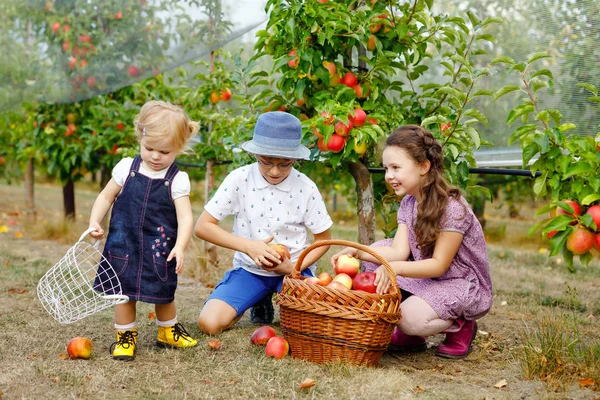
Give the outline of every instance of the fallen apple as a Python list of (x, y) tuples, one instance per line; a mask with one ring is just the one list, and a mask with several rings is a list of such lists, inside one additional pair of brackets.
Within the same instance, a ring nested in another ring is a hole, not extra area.
[(279, 336), (274, 337), (270, 338), (266, 345), (265, 354), (270, 357), (273, 357), (277, 359), (281, 359), (285, 357), (289, 352), (289, 344), (284, 338)]
[(83, 359), (88, 359), (91, 355), (93, 347), (90, 339), (83, 337), (75, 337), (70, 340), (67, 346), (67, 352), (72, 359), (82, 358)]
[(375, 293), (377, 288), (374, 282), (377, 275), (373, 272), (363, 272), (359, 273), (353, 278), (352, 283), (352, 288), (355, 290), (361, 290), (370, 293)]
[(334, 277), (332, 282), (330, 285), (334, 282), (338, 282), (342, 284), (348, 289), (352, 289), (352, 283), (353, 285), (352, 278), (348, 274), (344, 273), (339, 273)]
[(333, 281), (333, 277), (327, 272), (322, 272), (316, 277), (322, 282), (323, 286), (326, 286)]
[(252, 344), (259, 345), (265, 345), (269, 340), (277, 335), (276, 331), (272, 327), (265, 325), (256, 329), (252, 334), (250, 339)]
[(290, 256), (291, 258), (288, 248), (281, 244), (269, 244), (269, 246), (273, 249), (279, 254), (282, 259), (285, 258), (290, 259)]
[(346, 254), (342, 254), (344, 255), (339, 256), (336, 263), (334, 270), (336, 274), (344, 273), (348, 275), (352, 278), (359, 272), (360, 266), (360, 261), (354, 257)]

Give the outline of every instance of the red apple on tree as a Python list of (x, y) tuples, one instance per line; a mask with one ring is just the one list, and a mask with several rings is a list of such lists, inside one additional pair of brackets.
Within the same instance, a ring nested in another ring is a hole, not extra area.
[(96, 86), (97, 83), (96, 80), (95, 76), (90, 76), (89, 78), (88, 76), (87, 82), (88, 86), (92, 88)]
[(337, 134), (342, 137), (348, 137), (350, 131), (353, 127), (353, 124), (351, 120), (349, 120), (347, 125), (343, 123), (345, 122), (340, 121), (336, 124), (334, 128), (336, 133)]
[(293, 56), (294, 58), (290, 60), (289, 60), (287, 64), (289, 68), (295, 69), (298, 67), (299, 63), (299, 57), (297, 57), (297, 51), (296, 49), (292, 49), (289, 53), (288, 51), (288, 56)]
[(356, 258), (346, 254), (342, 254), (342, 255), (338, 257), (334, 270), (336, 274), (346, 274), (350, 276), (350, 278), (356, 276), (359, 271), (360, 267), (360, 261)]
[(374, 283), (376, 276), (375, 272), (369, 272), (363, 272), (359, 273), (353, 278), (352, 283), (352, 288), (355, 290), (361, 290), (370, 293), (375, 293), (377, 288)]
[(277, 335), (276, 331), (272, 327), (265, 325), (256, 329), (252, 334), (250, 340), (252, 344), (259, 345), (265, 345), (269, 340)]
[(223, 90), (221, 90), (220, 99), (221, 100), (225, 102), (229, 101), (232, 95), (231, 89), (227, 88)]
[(353, 88), (358, 84), (358, 80), (356, 76), (351, 72), (346, 72), (346, 73), (341, 79), (341, 83), (351, 88)]
[(594, 246), (596, 249), (600, 251), (600, 233), (599, 233), (595, 235)]
[(596, 225), (596, 231), (600, 230), (600, 205), (591, 205), (586, 212), (586, 214), (590, 214), (592, 216), (592, 220)]
[(568, 212), (559, 206), (556, 210), (556, 215), (570, 215), (574, 217), (580, 215), (581, 215), (581, 208), (579, 204), (575, 201), (571, 200), (565, 200), (564, 203), (566, 203), (570, 205), (574, 210), (573, 214)]
[(566, 248), (576, 255), (581, 255), (587, 253), (592, 247), (595, 243), (595, 234), (583, 227), (578, 227), (568, 236), (566, 243)]
[(354, 126), (361, 126), (365, 123), (367, 118), (367, 114), (361, 109), (356, 109), (354, 110), (354, 114), (355, 115), (351, 116), (351, 120)]
[(52, 24), (51, 29), (55, 35), (59, 30), (61, 25), (60, 22), (54, 22), (56, 23)]
[(75, 337), (70, 340), (67, 346), (67, 352), (70, 357), (74, 359), (78, 358), (87, 359), (91, 356), (92, 351), (93, 347), (90, 339), (83, 337)]
[(341, 136), (337, 134), (333, 134), (327, 143), (327, 149), (331, 151), (336, 153), (341, 151), (343, 148), (345, 144), (345, 139)]
[(138, 77), (140, 73), (140, 71), (138, 67), (134, 65), (129, 65), (131, 66), (127, 67), (127, 73), (132, 77)]
[(115, 126), (117, 130), (122, 131), (124, 130), (125, 126), (122, 122), (118, 122)]
[(279, 336), (275, 336), (270, 339), (267, 343), (265, 351), (266, 356), (273, 357), (277, 359), (282, 359), (288, 354), (289, 350), (289, 344), (284, 338)]

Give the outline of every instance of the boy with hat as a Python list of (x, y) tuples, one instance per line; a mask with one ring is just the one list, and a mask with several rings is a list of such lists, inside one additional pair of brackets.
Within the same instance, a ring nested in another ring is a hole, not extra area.
[[(310, 152), (301, 142), (302, 132), (300, 121), (291, 114), (276, 111), (260, 115), (255, 126), (253, 139), (241, 145), (242, 149), (256, 156), (257, 162), (234, 170), (225, 179), (213, 197), (206, 205), (195, 226), (195, 234), (199, 238), (236, 251), (233, 260), (233, 269), (229, 270), (205, 303), (198, 320), (198, 328), (207, 334), (216, 334), (230, 327), (242, 316), (245, 311), (272, 293), (280, 290), (284, 275), (291, 273), (299, 255), (309, 244), (308, 229), (312, 232), (315, 240), (327, 240), (331, 238), (329, 228), (333, 225), (317, 186), (305, 175), (293, 168), (294, 160), (308, 159)], [(303, 275), (313, 276), (316, 268), (315, 262), (329, 249), (326, 245), (315, 249), (308, 254), (301, 267)], [(292, 259), (282, 258), (268, 243), (283, 244), (289, 251)], [(235, 215), (233, 230), (229, 233), (217, 224), (229, 215)]]

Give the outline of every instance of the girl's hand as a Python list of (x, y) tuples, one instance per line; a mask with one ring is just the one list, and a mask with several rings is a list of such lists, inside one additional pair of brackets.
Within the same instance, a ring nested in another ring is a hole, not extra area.
[(374, 283), (377, 287), (376, 293), (383, 294), (387, 293), (391, 285), (391, 282), (387, 272), (383, 264), (374, 271), (376, 275)]
[(176, 274), (180, 274), (183, 270), (184, 257), (184, 249), (178, 248), (180, 247), (175, 246), (171, 251), (167, 259), (167, 262), (170, 262), (174, 257), (176, 260)]
[(357, 258), (358, 253), (358, 249), (352, 247), (348, 247), (332, 256), (330, 262), (332, 267), (335, 267), (337, 263), (337, 260), (340, 256), (345, 254)]
[(104, 231), (98, 222), (91, 222), (88, 229), (94, 229), (94, 231), (90, 232), (89, 235), (93, 238), (97, 240), (103, 239), (104, 235)]
[(255, 263), (258, 266), (266, 269), (275, 267), (280, 264), (282, 260), (277, 252), (267, 244), (273, 240), (273, 236), (265, 239), (261, 240), (250, 241), (247, 247), (245, 252)]

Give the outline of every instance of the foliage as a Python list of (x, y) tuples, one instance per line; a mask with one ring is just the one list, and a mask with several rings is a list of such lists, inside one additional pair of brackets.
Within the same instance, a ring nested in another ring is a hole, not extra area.
[[(541, 89), (553, 86), (553, 73), (546, 68), (536, 68), (537, 62), (550, 56), (544, 52), (532, 54), (526, 63), (518, 63), (506, 56), (497, 57), (493, 62), (505, 64), (520, 76), (520, 86), (514, 85), (504, 86), (495, 93), (495, 98), (499, 98), (509, 93), (517, 91), (525, 94), (523, 101), (511, 110), (506, 121), (510, 125), (519, 120), (523, 123), (512, 132), (509, 143), (519, 141), (523, 151), (523, 165), (528, 167), (533, 175), (539, 171), (540, 175), (535, 180), (533, 190), (536, 196), (550, 195), (552, 203), (538, 210), (537, 216), (554, 210), (550, 217), (534, 225), (530, 231), (532, 233), (543, 227), (542, 235), (554, 234), (551, 240), (551, 257), (562, 252), (569, 269), (573, 270), (573, 252), (567, 248), (566, 243), (569, 236), (580, 226), (595, 233), (600, 229), (592, 220), (592, 215), (584, 213), (591, 205), (600, 204), (600, 181), (598, 173), (600, 169), (600, 133), (595, 138), (581, 136), (572, 132), (578, 128), (572, 122), (563, 122), (563, 116), (558, 109), (541, 108), (538, 95)], [(600, 103), (597, 89), (592, 85), (583, 83), (579, 86), (590, 92), (590, 101)], [(573, 200), (582, 206), (581, 215), (574, 215), (574, 208), (564, 200)], [(583, 263), (587, 265), (593, 256), (589, 250), (579, 256)], [(567, 213), (556, 213), (556, 207), (563, 209)]]

